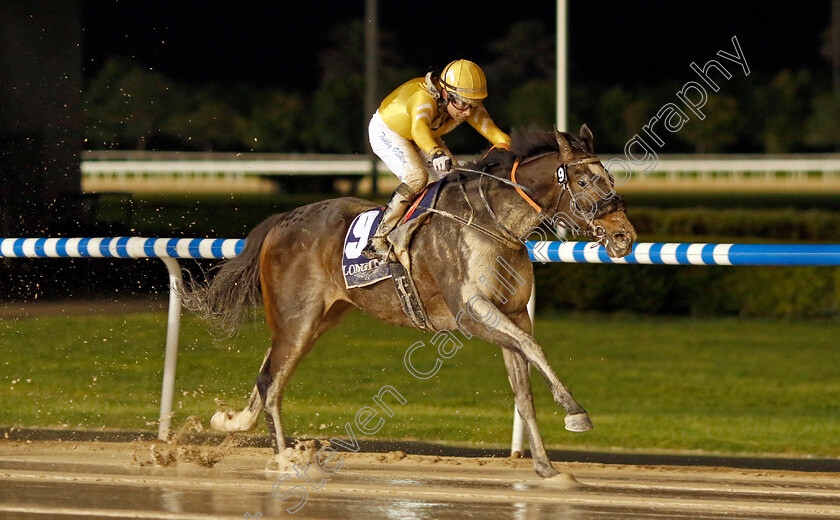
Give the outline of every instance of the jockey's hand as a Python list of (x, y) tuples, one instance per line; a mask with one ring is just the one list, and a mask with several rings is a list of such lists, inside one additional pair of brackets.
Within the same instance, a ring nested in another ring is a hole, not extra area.
[(452, 165), (452, 159), (442, 150), (437, 150), (432, 157), (432, 163), (435, 170), (439, 172), (447, 172), (451, 169)]

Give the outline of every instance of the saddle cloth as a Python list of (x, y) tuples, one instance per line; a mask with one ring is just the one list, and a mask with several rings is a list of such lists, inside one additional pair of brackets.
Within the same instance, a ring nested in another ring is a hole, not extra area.
[[(357, 215), (349, 228), (344, 241), (342, 257), (342, 269), (347, 289), (367, 286), (392, 277), (390, 264), (376, 259), (371, 260), (360, 254), (377, 228), (384, 212), (384, 208), (380, 207), (369, 210)], [(428, 186), (407, 212), (401, 223), (392, 233), (396, 233), (400, 229), (410, 229), (411, 234), (417, 228), (415, 224), (427, 214), (427, 209), (434, 207), (440, 187), (445, 179), (442, 179)]]

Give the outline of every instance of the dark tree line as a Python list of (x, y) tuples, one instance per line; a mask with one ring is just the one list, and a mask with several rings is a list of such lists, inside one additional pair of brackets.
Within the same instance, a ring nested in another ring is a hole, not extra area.
[[(127, 59), (111, 59), (85, 87), (85, 146), (89, 149), (136, 149), (279, 152), (360, 153), (366, 152), (364, 102), (363, 23), (359, 20), (336, 28), (332, 36), (332, 46), (321, 53), (321, 81), (314, 92), (287, 91), (243, 85), (185, 85)], [(840, 94), (831, 88), (828, 66), (825, 71), (781, 70), (766, 78), (757, 73), (728, 83), (719, 93), (710, 95), (704, 111), (707, 119), (691, 121), (665, 145), (661, 152), (759, 152), (774, 153), (835, 151), (840, 139)], [(488, 109), (502, 128), (512, 129), (532, 124), (549, 129), (555, 120), (554, 37), (541, 22), (515, 23), (502, 38), (489, 44), (497, 58), (482, 65), (487, 74), (491, 95), (487, 101)], [(677, 82), (649, 85), (576, 84), (573, 77), (570, 95), (570, 125), (573, 130), (585, 121), (595, 132), (599, 152), (618, 152), (683, 85)], [(383, 95), (406, 79), (426, 73), (402, 62), (385, 34), (381, 41), (380, 90)], [(457, 130), (446, 139), (457, 153), (476, 153), (486, 145), (474, 132)]]

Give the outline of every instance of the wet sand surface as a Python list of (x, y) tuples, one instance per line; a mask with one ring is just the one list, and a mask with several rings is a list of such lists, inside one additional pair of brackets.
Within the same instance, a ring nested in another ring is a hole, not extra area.
[[(344, 466), (330, 475), (319, 472), (313, 464), (307, 472), (310, 482), (290, 471), (266, 470), (270, 449), (249, 447), (176, 445), (150, 441), (112, 442), (0, 441), (0, 519), (102, 519), (106, 518), (179, 519), (289, 518), (302, 519), (457, 519), (506, 520), (652, 518), (840, 518), (840, 474), (702, 467), (651, 466), (587, 463), (554, 463), (566, 475), (543, 481), (533, 472), (530, 460), (403, 455), (400, 451), (384, 454), (339, 452)], [(277, 498), (296, 487), (308, 489), (305, 502), (294, 515), (286, 511), (302, 501), (302, 494), (292, 491), (284, 501)]]

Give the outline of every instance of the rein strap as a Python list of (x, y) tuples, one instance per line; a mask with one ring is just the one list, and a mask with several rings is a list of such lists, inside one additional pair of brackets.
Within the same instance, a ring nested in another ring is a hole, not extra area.
[(503, 183), (517, 188), (527, 192), (531, 192), (531, 189), (526, 186), (516, 183), (512, 180), (507, 179), (503, 177), (499, 177), (491, 174), (487, 172), (480, 170), (459, 167), (453, 169), (453, 171), (475, 173), (485, 177), (488, 177), (494, 179)]
[(434, 214), (438, 214), (442, 216), (458, 222), (476, 230), (497, 241), (517, 250), (523, 248), (523, 243), (519, 241), (510, 239), (500, 235), (476, 223), (454, 214), (447, 211), (434, 208), (427, 208), (427, 211)]
[(520, 162), (518, 158), (514, 164), (511, 170), (511, 180), (515, 183), (514, 186), (518, 194), (536, 210), (538, 214), (542, 212), (542, 207), (540, 206), (523, 191), (518, 185), (515, 174)]

